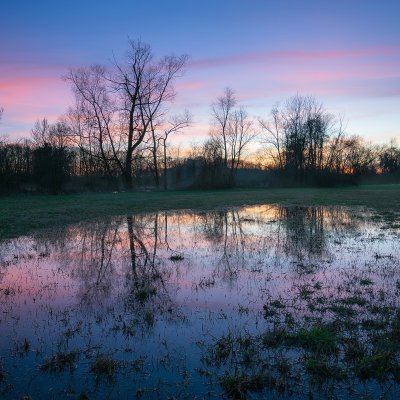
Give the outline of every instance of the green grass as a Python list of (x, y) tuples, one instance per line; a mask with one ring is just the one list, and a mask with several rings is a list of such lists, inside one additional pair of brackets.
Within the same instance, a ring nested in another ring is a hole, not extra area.
[(6, 196), (0, 198), (0, 239), (9, 238), (30, 233), (39, 229), (54, 226), (59, 226), (104, 216), (117, 215), (124, 215), (145, 212), (168, 210), (189, 209), (203, 210), (221, 207), (263, 204), (304, 205), (330, 205), (365, 206), (375, 208), (381, 212), (391, 209), (400, 209), (400, 185), (364, 185), (366, 186), (339, 188), (298, 188), (276, 189), (248, 189), (197, 191), (153, 192), (148, 193), (142, 192), (62, 195), (55, 196), (47, 195)]

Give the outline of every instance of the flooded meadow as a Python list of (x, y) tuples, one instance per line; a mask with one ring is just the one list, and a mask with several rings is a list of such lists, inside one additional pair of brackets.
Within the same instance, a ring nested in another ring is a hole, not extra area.
[(266, 205), (204, 212), (170, 212), (104, 218), (0, 242), (0, 398), (9, 399), (187, 399), (227, 398), (242, 399), (398, 399), (400, 394), (400, 215), (393, 210), (380, 215), (372, 209), (349, 207), (289, 207)]

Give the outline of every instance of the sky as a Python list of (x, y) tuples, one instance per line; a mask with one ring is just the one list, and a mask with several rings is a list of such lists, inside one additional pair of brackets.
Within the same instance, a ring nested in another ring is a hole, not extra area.
[(190, 60), (183, 77), (176, 82), (177, 96), (170, 113), (178, 113), (188, 109), (193, 116), (193, 125), (176, 140), (184, 146), (204, 139), (209, 131), (211, 103), (228, 87), (233, 88), (239, 101), (251, 116), (267, 119), (273, 106), (296, 94), (313, 95), (330, 111), (345, 118), (348, 133), (360, 135), (368, 141), (383, 142), (400, 136), (400, 0), (275, 1), (265, 0), (159, 0), (147, 1), (125, 0), (104, 1), (78, 0), (2, 0), (0, 7), (0, 105), (4, 110), (0, 133), (12, 139), (27, 137), (36, 120), (46, 117), (53, 123), (74, 102), (69, 85), (60, 78), (71, 68), (93, 64), (110, 65), (112, 57), (121, 58), (126, 50), (128, 38), (139, 39), (149, 43), (157, 56), (172, 54), (189, 54)]

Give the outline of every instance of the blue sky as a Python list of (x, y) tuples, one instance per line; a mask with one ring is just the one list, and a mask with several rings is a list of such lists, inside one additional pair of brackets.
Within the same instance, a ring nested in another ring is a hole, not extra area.
[(177, 112), (187, 108), (193, 113), (195, 125), (180, 140), (185, 144), (195, 139), (201, 140), (207, 134), (210, 117), (210, 104), (227, 85), (235, 89), (238, 98), (251, 115), (267, 117), (272, 105), (296, 93), (316, 95), (331, 111), (344, 115), (348, 122), (347, 132), (364, 136), (367, 140), (380, 141), (400, 136), (400, 46), (399, 1), (217, 1), (155, 1), (149, 2), (125, 1), (18, 1), (4, 0), (0, 10), (0, 103), (5, 109), (0, 131), (12, 138), (27, 136), (36, 119), (46, 116), (53, 121), (66, 110), (72, 99), (69, 87), (60, 79), (69, 67), (99, 63), (107, 64), (114, 54), (117, 58), (123, 54), (128, 37), (139, 38), (151, 44), (157, 55), (186, 53), (192, 57), (184, 78), (177, 83), (178, 96), (172, 109)]

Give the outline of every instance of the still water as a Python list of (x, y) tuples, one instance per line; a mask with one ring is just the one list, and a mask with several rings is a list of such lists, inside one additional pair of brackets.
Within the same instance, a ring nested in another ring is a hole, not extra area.
[(400, 230), (396, 217), (378, 215), (370, 209), (338, 207), (282, 207), (269, 205), (207, 212), (160, 213), (106, 218), (0, 242), (0, 398), (67, 399), (265, 398), (272, 399), (353, 399), (400, 398)]

